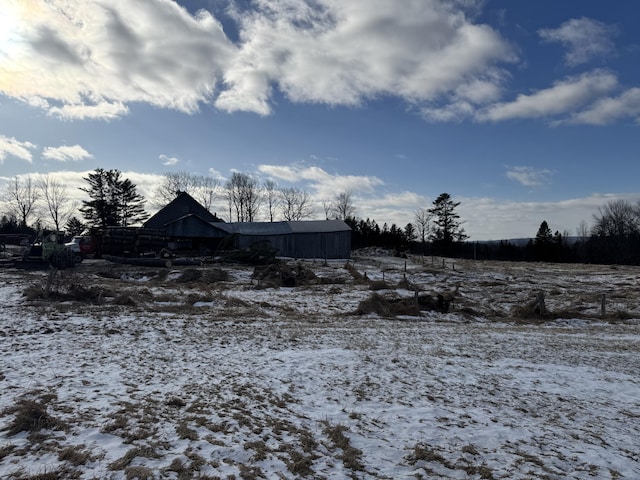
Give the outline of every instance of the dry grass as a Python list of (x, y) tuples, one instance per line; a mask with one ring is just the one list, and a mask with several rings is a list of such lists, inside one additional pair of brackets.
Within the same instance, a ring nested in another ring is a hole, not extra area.
[(12, 474), (9, 478), (17, 480), (71, 480), (79, 478), (81, 476), (80, 472), (67, 468), (62, 467), (49, 471), (46, 469), (41, 473), (30, 475), (25, 475), (19, 471)]
[(7, 436), (13, 436), (23, 431), (32, 434), (38, 433), (42, 430), (65, 430), (69, 427), (65, 423), (53, 417), (47, 412), (47, 408), (45, 403), (29, 399), (20, 399), (15, 405), (4, 410), (2, 414), (15, 414), (14, 420), (9, 425), (7, 432)]
[(360, 315), (365, 315), (374, 313), (383, 317), (412, 316), (420, 316), (420, 304), (413, 298), (388, 299), (378, 293), (374, 293), (367, 299), (360, 302), (356, 310), (355, 314)]
[(61, 461), (65, 461), (70, 463), (75, 466), (83, 465), (92, 460), (93, 458), (90, 451), (86, 450), (86, 446), (70, 446), (63, 449), (58, 452), (58, 459)]
[(345, 467), (355, 471), (365, 471), (364, 465), (362, 462), (362, 451), (352, 446), (348, 437), (343, 433), (349, 430), (345, 425), (339, 424), (332, 424), (327, 421), (324, 425), (324, 432), (328, 437), (334, 447), (342, 450), (342, 455), (339, 456), (342, 460)]
[(108, 465), (108, 469), (112, 471), (122, 470), (129, 466), (132, 461), (137, 457), (146, 458), (150, 458), (157, 459), (162, 457), (153, 448), (148, 446), (142, 447), (135, 447), (129, 450), (124, 456)]

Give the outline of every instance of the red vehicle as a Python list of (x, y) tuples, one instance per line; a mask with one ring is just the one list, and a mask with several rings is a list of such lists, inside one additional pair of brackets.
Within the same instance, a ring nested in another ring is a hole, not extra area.
[(81, 262), (84, 257), (88, 255), (96, 255), (96, 242), (94, 236), (76, 236), (69, 242), (65, 244), (68, 249), (74, 253), (75, 259), (77, 263)]

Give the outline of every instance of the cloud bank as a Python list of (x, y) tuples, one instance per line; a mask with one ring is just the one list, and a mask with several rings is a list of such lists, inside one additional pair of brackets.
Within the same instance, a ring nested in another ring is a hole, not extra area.
[[(630, 117), (638, 120), (637, 89), (619, 85), (615, 72), (595, 69), (548, 83), (552, 85), (534, 92), (514, 93), (515, 99), (507, 98), (509, 80), (522, 71), (509, 68), (523, 64), (518, 49), (491, 26), (474, 21), (484, 5), (483, 1), (407, 0), (400, 5), (392, 0), (255, 0), (243, 2), (231, 0), (193, 13), (172, 0), (59, 0), (39, 1), (5, 0), (0, 4), (3, 32), (0, 37), (0, 93), (46, 111), (49, 115), (66, 120), (112, 120), (128, 114), (131, 105), (138, 102), (191, 114), (206, 105), (225, 112), (250, 112), (265, 116), (275, 112), (280, 95), (292, 102), (354, 107), (379, 98), (394, 97), (430, 122), (497, 122), (523, 118), (548, 119), (553, 123), (582, 123), (602, 125)], [(565, 63), (572, 68), (615, 54), (616, 27), (583, 17), (569, 20), (558, 27), (538, 29), (540, 41), (558, 43), (565, 47)], [(622, 104), (629, 96), (635, 99), (631, 107)], [(227, 34), (223, 21), (236, 35)]]

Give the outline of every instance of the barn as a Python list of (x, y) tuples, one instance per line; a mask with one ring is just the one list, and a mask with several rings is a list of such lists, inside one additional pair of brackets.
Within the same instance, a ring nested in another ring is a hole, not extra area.
[(216, 224), (214, 228), (223, 230), (234, 237), (234, 247), (242, 249), (249, 248), (253, 245), (265, 245), (275, 250), (277, 256), (297, 258), (321, 258), (326, 259), (349, 258), (351, 247), (351, 228), (341, 220), (315, 220), (309, 221), (254, 222)]
[(173, 250), (207, 251), (215, 251), (220, 241), (226, 234), (212, 228), (213, 224), (224, 222), (217, 215), (210, 212), (186, 192), (180, 192), (176, 198), (151, 217), (144, 223), (142, 227), (160, 230), (164, 232), (169, 241), (169, 247)]
[(175, 250), (188, 250), (205, 252), (214, 252), (223, 244), (227, 247), (246, 249), (256, 245), (265, 246), (275, 250), (277, 256), (297, 258), (321, 258), (326, 259), (349, 258), (351, 247), (351, 228), (341, 220), (286, 221), (280, 222), (248, 222), (226, 223), (215, 215), (211, 213), (188, 194), (182, 191), (175, 199), (145, 222), (143, 227), (163, 230), (169, 239), (169, 247)]

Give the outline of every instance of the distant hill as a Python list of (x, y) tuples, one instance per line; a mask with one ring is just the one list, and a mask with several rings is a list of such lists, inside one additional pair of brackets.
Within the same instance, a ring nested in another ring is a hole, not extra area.
[[(513, 239), (495, 240), (478, 241), (474, 243), (489, 245), (495, 245), (505, 242), (510, 244), (514, 246), (526, 246), (529, 241), (534, 241), (534, 238), (511, 238)], [(582, 237), (572, 236), (570, 237), (563, 237), (563, 241), (568, 244), (573, 244), (579, 242)]]

